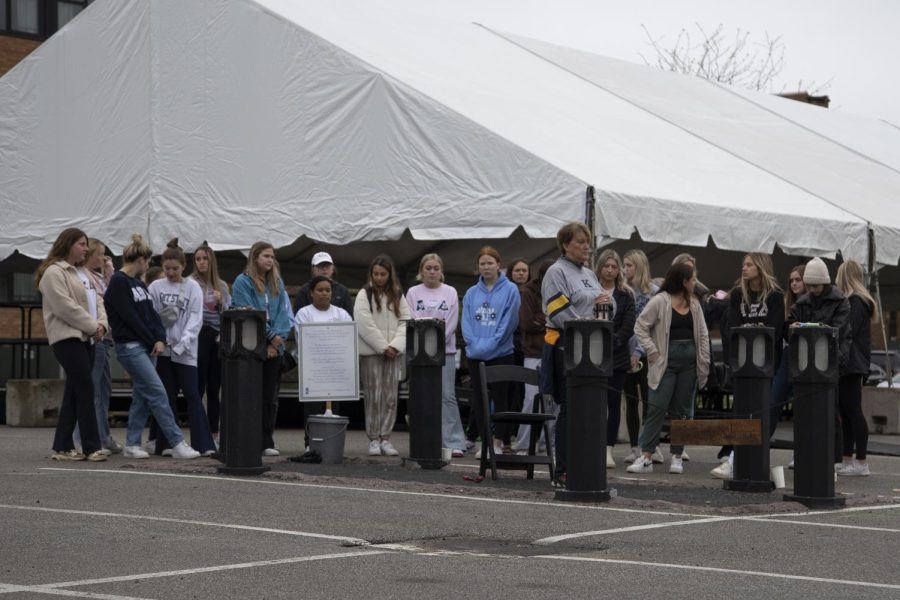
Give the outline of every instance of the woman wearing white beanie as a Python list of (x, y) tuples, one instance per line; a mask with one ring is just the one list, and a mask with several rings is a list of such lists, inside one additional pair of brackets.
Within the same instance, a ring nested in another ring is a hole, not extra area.
[[(799, 298), (792, 308), (788, 320), (791, 327), (795, 327), (802, 323), (817, 323), (838, 329), (838, 364), (843, 367), (849, 355), (850, 334), (849, 327), (850, 305), (844, 294), (836, 287), (831, 284), (831, 279), (824, 261), (817, 257), (807, 263), (803, 277), (807, 293)], [(842, 463), (842, 444), (839, 436), (835, 448), (835, 463)], [(840, 423), (835, 430), (838, 437), (841, 433)]]

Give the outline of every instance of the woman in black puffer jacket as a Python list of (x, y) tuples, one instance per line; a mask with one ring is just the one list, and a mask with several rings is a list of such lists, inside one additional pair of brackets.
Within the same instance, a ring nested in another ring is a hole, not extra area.
[[(843, 374), (850, 352), (850, 304), (840, 289), (831, 285), (831, 280), (826, 266), (820, 258), (814, 258), (807, 263), (803, 278), (807, 293), (799, 298), (791, 309), (788, 322), (792, 328), (802, 323), (817, 323), (838, 329), (838, 363)], [(836, 425), (835, 464), (842, 461), (841, 422), (838, 416)], [(785, 336), (789, 335), (789, 329), (785, 329)]]
[[(842, 425), (843, 449), (842, 464), (836, 473), (843, 476), (866, 476), (870, 474), (866, 458), (868, 435), (868, 428), (861, 406), (863, 380), (868, 375), (871, 358), (871, 339), (870, 324), (877, 314), (876, 304), (864, 284), (864, 273), (861, 265), (854, 261), (847, 261), (839, 267), (836, 277), (836, 286), (847, 296), (850, 306), (849, 326), (850, 332), (849, 354), (840, 371), (838, 398)], [(855, 449), (856, 460), (852, 460)]]

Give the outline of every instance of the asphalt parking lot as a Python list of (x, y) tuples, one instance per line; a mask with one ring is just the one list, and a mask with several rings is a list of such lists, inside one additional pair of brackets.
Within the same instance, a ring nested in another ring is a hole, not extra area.
[[(683, 478), (661, 472), (630, 478), (621, 467), (608, 473), (617, 496), (605, 505), (574, 505), (555, 502), (545, 473), (528, 482), (517, 472), (479, 484), (463, 479), (475, 469), (474, 459), (465, 459), (437, 472), (405, 468), (398, 459), (365, 457), (365, 437), (351, 431), (344, 465), (309, 465), (286, 462), (286, 455), (300, 451), (302, 433), (280, 430), (277, 436), (285, 456), (265, 460), (274, 468), (263, 476), (244, 479), (216, 475), (216, 461), (130, 460), (117, 456), (105, 463), (57, 463), (47, 459), (51, 430), (0, 428), (0, 597), (32, 599), (64, 596), (107, 599), (428, 597), (453, 599), (507, 595), (518, 598), (574, 597), (809, 598), (900, 598), (900, 458), (871, 457), (872, 477), (840, 480), (836, 489), (848, 498), (846, 510), (816, 512), (781, 500), (781, 494), (737, 494), (725, 491), (706, 473), (714, 465), (715, 449), (694, 448)], [(773, 465), (788, 459), (787, 451), (773, 450)], [(404, 434), (393, 439), (402, 454), (407, 446)]]

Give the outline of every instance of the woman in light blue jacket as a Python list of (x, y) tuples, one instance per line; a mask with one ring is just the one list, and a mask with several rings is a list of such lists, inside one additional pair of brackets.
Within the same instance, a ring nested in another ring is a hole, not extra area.
[(272, 244), (260, 241), (252, 244), (245, 272), (238, 276), (233, 285), (232, 306), (236, 308), (249, 308), (266, 311), (267, 359), (263, 366), (262, 424), (262, 441), (263, 455), (277, 457), (280, 453), (275, 446), (273, 437), (277, 413), (282, 359), (285, 341), (292, 327), (292, 320), (290, 303), (282, 280)]
[[(473, 393), (472, 407), (477, 427), (484, 441), (488, 434), (482, 421), (482, 402), (490, 401), (482, 396), (479, 366), (483, 362), (486, 366), (514, 364), (514, 352), (513, 335), (518, 326), (518, 313), (521, 300), (518, 288), (500, 270), (500, 254), (492, 247), (486, 246), (481, 249), (478, 258), (479, 280), (475, 286), (469, 288), (464, 297), (461, 324)], [(493, 384), (490, 391), (496, 413), (506, 411), (511, 405), (513, 389), (510, 384)], [(515, 428), (504, 424), (496, 427), (494, 433), (494, 451), (498, 454), (503, 452), (504, 445), (508, 447)]]

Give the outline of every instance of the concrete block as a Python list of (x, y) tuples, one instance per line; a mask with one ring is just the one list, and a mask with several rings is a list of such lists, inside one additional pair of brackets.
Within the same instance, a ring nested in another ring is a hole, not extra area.
[(6, 421), (8, 426), (23, 427), (56, 427), (64, 392), (65, 381), (61, 379), (32, 379), (30, 380), (8, 380), (6, 398)]
[(880, 388), (867, 386), (863, 388), (862, 409), (867, 421), (870, 433), (880, 435), (900, 434), (900, 388)]

